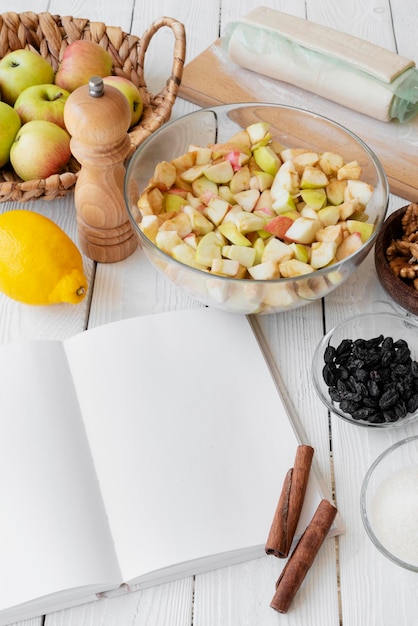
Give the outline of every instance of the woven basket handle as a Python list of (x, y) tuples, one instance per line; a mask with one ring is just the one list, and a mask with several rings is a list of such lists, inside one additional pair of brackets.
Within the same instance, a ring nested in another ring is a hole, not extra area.
[(138, 65), (144, 75), (145, 56), (152, 37), (162, 28), (168, 26), (174, 33), (174, 44), (172, 70), (164, 88), (156, 95), (149, 94), (144, 79), (143, 84), (138, 86), (148, 94), (150, 99), (148, 108), (146, 108), (138, 126), (130, 131), (130, 135), (133, 149), (140, 145), (145, 138), (170, 118), (172, 108), (175, 101), (182, 77), (186, 50), (186, 38), (184, 25), (175, 19), (167, 17), (161, 17), (153, 22), (146, 30), (140, 38), (138, 48)]

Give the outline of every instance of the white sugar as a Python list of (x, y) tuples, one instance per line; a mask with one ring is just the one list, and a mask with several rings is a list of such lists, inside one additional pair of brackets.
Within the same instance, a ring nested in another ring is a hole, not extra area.
[(383, 481), (377, 490), (372, 503), (372, 520), (374, 533), (382, 545), (391, 553), (398, 558), (412, 565), (418, 565), (418, 466), (411, 466), (398, 471)]

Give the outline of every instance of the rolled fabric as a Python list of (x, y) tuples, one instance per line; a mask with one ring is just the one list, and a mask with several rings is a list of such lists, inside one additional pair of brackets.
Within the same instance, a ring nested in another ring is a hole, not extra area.
[(292, 84), (342, 105), (385, 122), (396, 119), (403, 123), (409, 120), (418, 113), (418, 72), (413, 61), (359, 38), (265, 7), (259, 7), (240, 20), (229, 24), (222, 39), (230, 60), (242, 67), (271, 78)]

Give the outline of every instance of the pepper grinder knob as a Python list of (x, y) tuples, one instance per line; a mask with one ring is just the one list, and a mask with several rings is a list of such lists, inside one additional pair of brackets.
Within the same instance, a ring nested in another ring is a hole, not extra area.
[(67, 129), (71, 136), (71, 151), (81, 165), (74, 192), (80, 249), (90, 258), (99, 262), (115, 262), (126, 258), (136, 249), (138, 241), (132, 229), (125, 206), (123, 189), (125, 173), (125, 160), (131, 148), (131, 144), (128, 132), (131, 118), (130, 108), (126, 97), (117, 89), (109, 85), (105, 85), (101, 77), (93, 76), (87, 85), (83, 85), (70, 94), (64, 110), (64, 121)]

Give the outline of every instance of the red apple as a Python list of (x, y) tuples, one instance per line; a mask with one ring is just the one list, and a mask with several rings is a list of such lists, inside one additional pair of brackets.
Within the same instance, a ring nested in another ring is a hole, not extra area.
[(7, 103), (13, 106), (18, 96), (27, 88), (33, 85), (40, 84), (54, 83), (54, 72), (52, 67), (49, 62), (36, 52), (26, 49), (19, 49), (9, 52), (0, 62), (0, 89), (2, 100)]
[(136, 125), (140, 120), (143, 110), (143, 103), (140, 91), (134, 83), (125, 77), (119, 76), (107, 76), (103, 78), (103, 82), (116, 88), (124, 94), (129, 103), (131, 111), (131, 119), (130, 128)]
[(17, 175), (23, 180), (43, 179), (53, 174), (57, 174), (63, 171), (71, 156), (70, 145), (70, 136), (65, 130), (52, 122), (41, 120), (34, 120), (28, 122), (21, 127), (16, 136), (10, 151), (10, 162)]
[(268, 222), (264, 227), (264, 230), (271, 233), (275, 236), (281, 239), (285, 239), (285, 235), (290, 226), (293, 224), (294, 220), (287, 216), (283, 215), (279, 215)]
[(54, 84), (45, 84), (43, 85), (37, 85), (29, 87), (22, 92), (17, 99), (14, 106), (23, 124), (29, 121), (38, 119), (52, 122), (60, 126), (65, 129), (64, 118), (64, 110), (65, 102), (71, 93)]
[(70, 92), (82, 85), (87, 84), (92, 76), (99, 76), (104, 77), (111, 74), (113, 62), (111, 55), (101, 46), (95, 42), (87, 40), (77, 40), (69, 44), (65, 50), (63, 57), (55, 77), (55, 84)]

